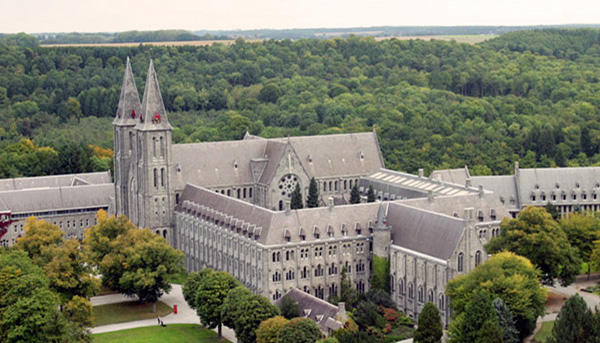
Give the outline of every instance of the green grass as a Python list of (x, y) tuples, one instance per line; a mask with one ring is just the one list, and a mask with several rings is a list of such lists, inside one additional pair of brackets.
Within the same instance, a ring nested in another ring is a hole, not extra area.
[(117, 294), (120, 292), (116, 291), (115, 291), (105, 286), (101, 286), (101, 287), (97, 295), (98, 296), (108, 295), (113, 294)]
[(136, 301), (130, 301), (119, 303), (96, 306), (93, 308), (94, 322), (94, 326), (100, 326), (118, 323), (162, 317), (172, 313), (172, 308), (159, 300), (157, 303), (157, 309), (156, 313), (152, 313), (152, 303), (140, 303)]
[(540, 343), (546, 342), (547, 339), (551, 336), (554, 323), (554, 321), (550, 321), (548, 322), (543, 322), (540, 330), (534, 337), (534, 341)]
[(111, 342), (126, 343), (185, 343), (224, 342), (229, 342), (225, 339), (217, 340), (217, 334), (196, 324), (172, 324), (165, 327), (155, 326), (131, 329), (113, 332), (92, 335), (92, 343), (107, 343)]
[(182, 285), (186, 282), (188, 277), (188, 273), (186, 272), (181, 272), (183, 273), (178, 273), (172, 281), (171, 279), (171, 283)]

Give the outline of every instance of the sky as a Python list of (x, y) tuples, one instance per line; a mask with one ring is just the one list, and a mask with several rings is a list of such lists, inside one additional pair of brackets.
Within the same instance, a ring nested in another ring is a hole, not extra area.
[(207, 30), (313, 28), (389, 26), (522, 25), (582, 24), (600, 24), (600, 0), (390, 0), (186, 0), (0, 0), (0, 33), (83, 32), (116, 32), (132, 30), (184, 29), (191, 30)]

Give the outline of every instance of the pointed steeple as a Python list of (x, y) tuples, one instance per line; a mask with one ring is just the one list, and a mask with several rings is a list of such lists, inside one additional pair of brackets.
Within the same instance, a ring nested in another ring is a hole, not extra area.
[(137, 128), (141, 130), (171, 130), (172, 128), (169, 124), (158, 82), (152, 59), (150, 63), (145, 88), (142, 103), (141, 115), (138, 121)]
[(375, 229), (380, 229), (380, 230), (388, 228), (385, 213), (385, 209), (384, 204), (382, 201), (379, 206), (378, 214), (377, 216)]
[(136, 119), (138, 119), (141, 112), (141, 105), (137, 89), (133, 75), (129, 57), (127, 57), (126, 65), (123, 80), (118, 106), (113, 125), (124, 126), (132, 126), (136, 124)]

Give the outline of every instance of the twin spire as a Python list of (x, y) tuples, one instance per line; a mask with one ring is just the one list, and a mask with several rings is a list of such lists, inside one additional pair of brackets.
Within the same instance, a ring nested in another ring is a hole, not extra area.
[(140, 103), (139, 96), (133, 75), (129, 56), (126, 62), (126, 64), (120, 98), (116, 116), (112, 124), (122, 126), (135, 126), (140, 130), (157, 130), (172, 129), (168, 121), (167, 114), (164, 105), (152, 59), (150, 62), (142, 103)]

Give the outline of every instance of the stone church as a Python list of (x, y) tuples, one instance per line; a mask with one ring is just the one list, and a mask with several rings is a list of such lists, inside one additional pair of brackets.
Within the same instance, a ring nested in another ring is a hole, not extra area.
[[(482, 228), (496, 229), (506, 212), (496, 198), (480, 189), (436, 182), (424, 177), (385, 170), (376, 132), (267, 139), (248, 134), (240, 141), (181, 144), (171, 144), (172, 129), (165, 110), (156, 74), (151, 61), (141, 103), (129, 61), (126, 66), (119, 104), (114, 122), (115, 200), (116, 213), (127, 215), (137, 226), (150, 228), (186, 254), (186, 268), (193, 272), (208, 267), (231, 273), (253, 291), (275, 301), (294, 288), (322, 299), (339, 293), (342, 268), (360, 292), (368, 291), (373, 254), (390, 259), (393, 298), (408, 315), (416, 318), (426, 301), (434, 302), (440, 309), (447, 324), (449, 318), (448, 302), (444, 294), (447, 281), (472, 269), (487, 258), (483, 245), (487, 239)], [(298, 184), (305, 199), (311, 178), (318, 182), (321, 207), (296, 210), (290, 210), (291, 193)], [(349, 205), (350, 191), (356, 184), (365, 196), (369, 184), (374, 185), (382, 202)], [(486, 212), (485, 219), (477, 220), (475, 213)], [(398, 183), (400, 179), (410, 181), (406, 185)], [(434, 193), (427, 191), (441, 188)]]

